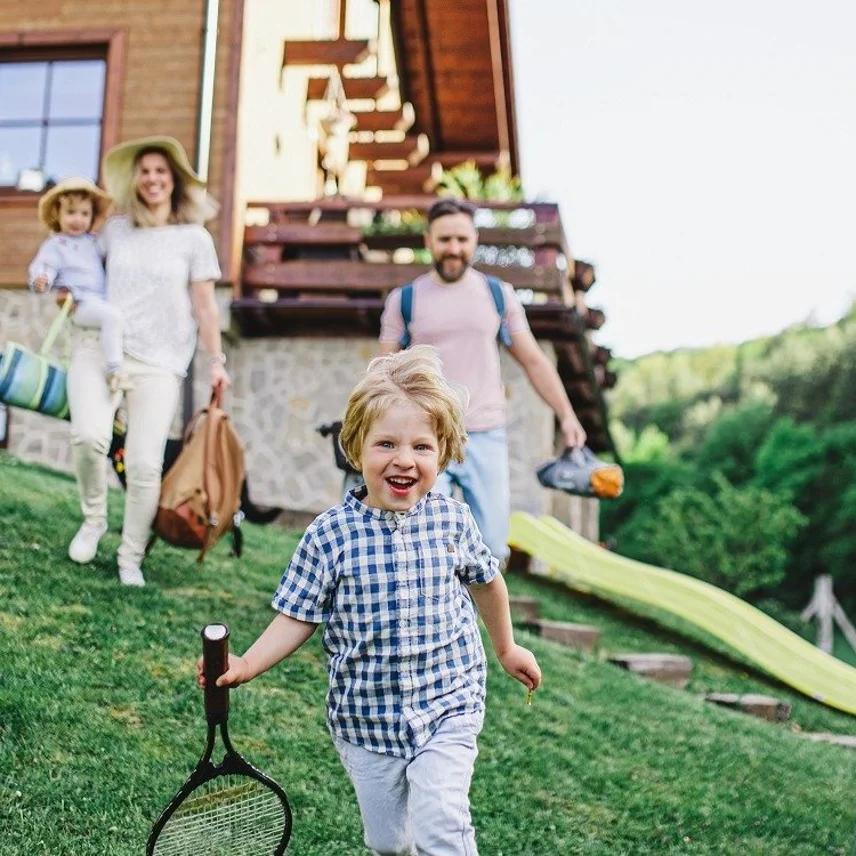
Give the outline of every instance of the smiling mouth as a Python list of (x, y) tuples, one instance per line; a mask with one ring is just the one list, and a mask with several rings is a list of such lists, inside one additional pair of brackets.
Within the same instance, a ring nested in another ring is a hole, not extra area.
[(417, 480), (415, 478), (400, 476), (402, 477), (395, 476), (386, 478), (387, 483), (394, 492), (399, 492), (404, 493), (410, 490), (415, 485)]

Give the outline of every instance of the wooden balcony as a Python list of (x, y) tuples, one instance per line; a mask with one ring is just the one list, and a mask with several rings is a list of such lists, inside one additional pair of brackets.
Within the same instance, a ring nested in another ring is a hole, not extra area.
[[(386, 296), (394, 288), (430, 270), (429, 260), (425, 257), (422, 219), (436, 196), (416, 195), (384, 198), (378, 201), (338, 198), (308, 202), (254, 202), (248, 206), (254, 218), (267, 217), (267, 225), (250, 226), (245, 229), (242, 276), (232, 306), (232, 318), (243, 336), (377, 337)], [(478, 212), (479, 248), (475, 268), (512, 284), (517, 290), (536, 338), (554, 343), (563, 383), (598, 452), (610, 447), (600, 388), (613, 377), (607, 372), (608, 350), (591, 344), (586, 330), (604, 321), (602, 315), (577, 307), (570, 273), (575, 270), (555, 203), (482, 203)]]

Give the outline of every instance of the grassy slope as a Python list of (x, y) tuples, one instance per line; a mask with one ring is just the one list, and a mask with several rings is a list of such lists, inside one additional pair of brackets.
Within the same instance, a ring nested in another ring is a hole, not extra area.
[[(119, 587), (109, 557), (117, 547), (118, 502), (113, 503), (112, 528), (97, 562), (86, 568), (74, 567), (63, 555), (77, 522), (73, 482), (0, 456), (0, 847), (0, 856), (138, 856), (156, 813), (193, 768), (204, 735), (200, 696), (192, 681), (200, 626), (219, 619), (233, 626), (233, 648), (242, 650), (270, 618), (267, 602), (296, 537), (277, 530), (248, 528), (246, 557), (236, 563), (221, 544), (200, 571), (189, 554), (158, 545), (146, 566), (150, 584), (144, 591)], [(692, 691), (770, 689), (764, 680), (646, 623), (530, 578), (510, 578), (513, 590), (543, 594), (547, 617), (591, 621), (604, 629), (604, 650), (683, 650), (698, 663), (691, 691), (681, 693), (641, 681), (594, 658), (585, 658), (521, 633), (541, 661), (547, 680), (530, 709), (523, 706), (523, 692), (491, 662), (489, 710), (471, 797), (484, 856), (699, 854), (808, 856), (853, 852), (854, 755), (846, 749), (811, 743), (787, 730), (701, 703)], [(295, 830), (289, 854), (363, 854), (357, 809), (324, 727), (325, 666), (317, 639), (275, 671), (232, 695), (232, 733), (238, 748), (285, 785), (294, 804)], [(795, 698), (794, 719), (806, 729), (856, 733), (856, 721)]]

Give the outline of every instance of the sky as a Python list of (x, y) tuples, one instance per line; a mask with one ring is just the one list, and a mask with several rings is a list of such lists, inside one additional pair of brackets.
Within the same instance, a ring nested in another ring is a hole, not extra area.
[(605, 309), (607, 322), (595, 339), (623, 358), (654, 351), (744, 341), (808, 320), (826, 324), (842, 316), (856, 296), (856, 1), (844, 0), (509, 0), (522, 178), (527, 195), (557, 200), (573, 255), (596, 265), (597, 281), (588, 294), (588, 304)]

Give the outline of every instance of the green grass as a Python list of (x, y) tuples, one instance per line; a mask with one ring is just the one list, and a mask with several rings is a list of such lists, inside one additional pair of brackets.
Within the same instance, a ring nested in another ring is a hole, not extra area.
[[(603, 629), (602, 650), (594, 657), (582, 656), (519, 631), (541, 662), (546, 681), (530, 708), (523, 706), (523, 692), (491, 659), (488, 712), (471, 794), (482, 856), (645, 856), (649, 854), (776, 856), (852, 855), (856, 816), (853, 750), (813, 743), (790, 730), (702, 703), (696, 694), (708, 690), (769, 692), (794, 703), (793, 719), (802, 729), (856, 733), (856, 720), (807, 701), (723, 656), (647, 621), (534, 578), (511, 576), (512, 591), (541, 595), (546, 617), (594, 623)], [(234, 650), (246, 647), (272, 616), (267, 603), (298, 535), (273, 528), (247, 527), (245, 558), (232, 560), (224, 543), (198, 569), (193, 554), (158, 545), (145, 566), (149, 585), (138, 591), (118, 585), (114, 565), (121, 496), (114, 495), (110, 530), (95, 564), (75, 567), (64, 556), (78, 519), (73, 480), (0, 457), (0, 856), (139, 856), (158, 812), (193, 769), (205, 738), (200, 696), (193, 679), (201, 626), (214, 620), (230, 624)], [(324, 728), (325, 663), (317, 637), (283, 665), (232, 695), (231, 733), (238, 748), (286, 787), (294, 808), (295, 828), (289, 852), (295, 856), (349, 856), (364, 853), (356, 802)], [(696, 663), (692, 685), (684, 693), (645, 682), (602, 661), (618, 650), (687, 652)]]

